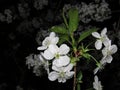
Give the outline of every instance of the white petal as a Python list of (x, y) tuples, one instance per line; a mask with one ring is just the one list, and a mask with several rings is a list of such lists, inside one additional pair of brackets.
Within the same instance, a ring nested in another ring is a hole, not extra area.
[(36, 49), (38, 50), (43, 50), (47, 49), (47, 46), (41, 46)]
[(53, 65), (58, 66), (56, 67), (60, 67), (68, 65), (70, 61), (70, 58), (67, 56), (60, 56), (59, 59), (57, 59), (53, 61)]
[(61, 71), (60, 67), (58, 67), (54, 65), (53, 64), (52, 69), (58, 72), (60, 72)]
[(113, 59), (114, 58), (110, 55), (108, 55), (105, 59), (107, 63), (111, 63)]
[(106, 37), (103, 41), (104, 46), (107, 47), (111, 46), (111, 39), (110, 41), (108, 37)]
[(100, 34), (97, 32), (93, 32), (92, 35), (93, 36), (96, 38), (101, 38)]
[(108, 52), (107, 54), (108, 50), (107, 47), (104, 47), (102, 50), (102, 52), (103, 56), (107, 56)]
[(93, 87), (95, 90), (99, 90), (98, 87), (98, 83), (99, 85), (98, 81), (98, 77), (96, 76), (94, 78)]
[(107, 35), (106, 34), (107, 32), (107, 28), (104, 28), (101, 32), (101, 36)]
[(112, 54), (116, 53), (118, 48), (117, 47), (116, 45), (112, 45), (110, 48), (111, 54)]
[(47, 37), (43, 40), (42, 44), (43, 46), (47, 46), (48, 47), (51, 43), (51, 39), (48, 37)]
[(62, 56), (63, 55), (67, 54), (70, 50), (70, 49), (66, 44), (62, 44), (60, 47), (59, 52)]
[(66, 72), (66, 75), (69, 77), (65, 77), (68, 79), (71, 78), (74, 74), (76, 72), (72, 71), (70, 72)]
[(45, 59), (48, 59), (49, 60), (54, 58), (54, 54), (52, 53), (47, 49), (48, 50), (45, 50), (43, 55)]
[(95, 47), (98, 51), (99, 50), (102, 48), (102, 44), (101, 40), (97, 40), (95, 43)]
[(99, 70), (101, 68), (98, 67), (96, 68), (95, 68), (93, 72), (94, 72), (95, 75)]
[(49, 48), (48, 48), (50, 52), (54, 54), (58, 53), (59, 49), (57, 45), (49, 45)]
[(51, 44), (55, 44), (56, 45), (58, 43), (59, 39), (58, 37), (54, 37), (53, 39), (52, 37)]
[(101, 62), (102, 66), (105, 66), (106, 62), (107, 64), (106, 57), (105, 55), (100, 61), (100, 64)]
[(65, 83), (66, 82), (66, 78), (62, 77), (59, 77), (58, 79), (58, 83), (59, 82)]
[(59, 76), (59, 74), (57, 72), (53, 71), (49, 73), (48, 78), (50, 81), (55, 81)]
[(55, 33), (56, 32), (51, 32), (49, 36), (50, 37), (54, 38), (56, 36)]
[(98, 77), (95, 75), (94, 79), (96, 83), (97, 81), (98, 83)]
[(64, 72), (69, 72), (71, 69), (72, 71), (73, 65), (74, 64), (70, 64), (64, 68)]

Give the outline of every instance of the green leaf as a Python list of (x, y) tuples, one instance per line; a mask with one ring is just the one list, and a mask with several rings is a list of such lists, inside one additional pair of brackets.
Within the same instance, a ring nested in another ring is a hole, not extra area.
[(78, 10), (75, 8), (71, 8), (68, 13), (69, 19), (69, 27), (70, 33), (72, 33), (77, 30), (79, 21)]
[(61, 34), (68, 34), (68, 33), (67, 29), (63, 26), (53, 26), (50, 30), (56, 33)]
[(78, 40), (78, 43), (85, 39), (86, 38), (92, 34), (90, 33), (97, 31), (99, 29), (95, 28), (91, 28), (93, 29), (90, 29), (86, 31), (81, 34)]
[(60, 37), (59, 42), (58, 44), (62, 44), (64, 42), (69, 41), (69, 36), (66, 34), (59, 34), (59, 39)]
[(91, 57), (90, 54), (86, 53), (84, 53), (83, 56), (85, 58), (89, 60), (90, 60)]

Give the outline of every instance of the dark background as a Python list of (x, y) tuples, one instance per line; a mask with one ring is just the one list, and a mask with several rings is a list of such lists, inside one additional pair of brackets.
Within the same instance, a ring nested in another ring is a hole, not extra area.
[[(0, 13), (3, 13), (5, 9), (10, 9), (13, 13), (11, 14), (15, 17), (13, 19), (12, 17), (12, 22), (8, 23), (7, 21), (0, 21), (0, 90), (52, 90), (72, 90), (72, 83), (73, 79), (68, 80), (66, 83), (62, 84), (57, 82), (57, 81), (53, 82), (49, 81), (46, 74), (40, 77), (35, 75), (32, 71), (32, 69), (29, 70), (26, 64), (25, 65), (26, 60), (25, 57), (26, 57), (31, 53), (38, 53), (37, 49), (36, 49), (39, 44), (36, 41), (36, 36), (38, 32), (41, 32), (48, 29), (49, 28), (54, 25), (60, 24), (62, 21), (60, 13), (61, 13), (60, 9), (61, 10), (65, 4), (74, 4), (79, 3), (83, 1), (87, 3), (88, 3), (94, 0), (50, 0), (48, 1), (48, 5), (44, 5), (41, 9), (37, 9), (33, 7), (33, 1), (35, 0), (0, 0)], [(99, 76), (104, 89), (105, 90), (120, 90), (120, 56), (119, 52), (120, 42), (120, 0), (106, 0), (109, 4), (111, 11), (112, 11), (111, 18), (102, 22), (92, 22), (88, 24), (95, 25), (95, 26), (100, 28), (107, 27), (109, 32), (109, 36), (112, 40), (118, 47), (118, 52), (112, 56), (114, 59), (111, 64), (106, 65), (104, 70), (101, 71), (103, 72), (98, 73), (98, 77)], [(83, 83), (81, 84), (82, 90), (88, 90), (86, 89), (92, 87), (93, 77), (93, 72), (91, 72), (90, 68), (89, 70), (90, 64), (83, 63), (81, 66), (81, 70), (83, 70)], [(22, 13), (22, 16), (21, 14), (18, 10), (18, 4), (20, 3), (23, 5), (25, 9), (25, 13)], [(28, 6), (24, 6), (27, 2)], [(116, 24), (115, 28), (112, 26)], [(42, 36), (40, 39), (43, 40)]]

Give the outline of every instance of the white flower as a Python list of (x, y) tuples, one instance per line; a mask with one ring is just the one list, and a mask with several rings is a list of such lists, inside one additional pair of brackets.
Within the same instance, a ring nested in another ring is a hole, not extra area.
[(69, 65), (70, 59), (66, 54), (69, 54), (67, 53), (71, 50), (70, 49), (66, 44), (62, 44), (59, 48), (57, 45), (50, 45), (48, 49), (44, 51), (44, 57), (49, 60), (54, 59), (53, 64), (54, 65), (58, 66), (56, 67), (66, 66), (68, 63)]
[(100, 81), (99, 81), (97, 76), (94, 77), (93, 88), (96, 90), (102, 90), (102, 86)]
[(95, 47), (98, 51), (99, 50), (102, 48), (102, 42), (104, 44), (109, 40), (106, 34), (107, 32), (107, 28), (104, 28), (101, 32), (101, 34), (100, 34), (97, 32), (93, 32), (92, 34), (95, 38), (99, 39), (95, 42)]
[(116, 53), (117, 51), (117, 46), (115, 45), (111, 45), (111, 40), (109, 40), (105, 45), (105, 46), (102, 51), (102, 53), (104, 57), (102, 60), (103, 64), (104, 62), (108, 63), (111, 63), (112, 59), (113, 59), (112, 54)]
[(50, 44), (51, 46), (51, 44), (56, 45), (58, 43), (59, 39), (58, 36), (57, 38), (54, 32), (51, 32), (49, 36), (44, 39), (42, 43), (42, 46), (41, 46), (36, 49), (40, 50), (44, 50), (48, 48)]
[(54, 71), (50, 72), (48, 76), (48, 77), (50, 81), (54, 81), (58, 79), (58, 83), (59, 82), (65, 83), (67, 79), (69, 79), (74, 75), (74, 71), (69, 71), (72, 70), (73, 66), (72, 64), (67, 65), (69, 66), (63, 67), (58, 67), (53, 65), (52, 68)]

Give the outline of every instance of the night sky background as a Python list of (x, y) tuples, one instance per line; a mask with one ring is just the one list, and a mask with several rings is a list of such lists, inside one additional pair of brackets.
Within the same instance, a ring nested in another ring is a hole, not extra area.
[[(69, 80), (65, 83), (63, 84), (59, 83), (56, 81), (52, 82), (48, 80), (47, 75), (45, 74), (41, 76), (40, 77), (35, 75), (32, 71), (32, 69), (28, 69), (28, 66), (26, 65), (26, 61), (25, 57), (32, 53), (39, 53), (39, 51), (37, 51), (37, 47), (39, 46), (39, 42), (37, 42), (38, 36), (38, 32), (41, 33), (48, 30), (51, 26), (56, 25), (57, 25), (63, 22), (62, 18), (61, 17), (61, 11), (64, 5), (67, 4), (74, 4), (79, 3), (83, 1), (87, 3), (94, 1), (92, 0), (48, 0), (48, 1), (47, 5), (43, 5), (40, 7), (34, 7), (33, 2), (36, 0), (0, 0), (0, 14), (6, 15), (4, 13), (5, 9), (9, 9), (12, 11), (11, 18), (8, 14), (8, 17), (6, 21), (3, 17), (3, 22), (1, 19), (0, 22), (0, 90), (72, 90), (73, 80), (73, 78)], [(120, 0), (106, 0), (112, 12), (111, 14), (111, 18), (102, 22), (98, 22), (92, 21), (90, 23), (86, 24), (80, 23), (84, 26), (90, 25), (95, 26), (100, 28), (100, 30), (107, 26), (108, 30), (108, 36), (112, 39), (113, 43), (117, 45), (118, 47), (118, 51), (113, 56), (114, 59), (111, 64), (107, 64), (103, 70), (99, 73), (97, 74), (103, 86), (103, 90), (120, 90), (120, 37)], [(93, 72), (90, 70), (92, 69), (91, 64), (87, 64), (83, 61), (79, 69), (83, 70), (83, 82), (81, 85), (82, 90), (89, 90), (91, 89), (87, 89), (92, 87), (93, 77)], [(18, 10), (18, 6), (20, 6), (24, 8), (22, 11), (22, 9)], [(42, 36), (40, 36), (40, 40), (44, 40)], [(87, 42), (87, 39), (86, 41), (83, 42)]]

